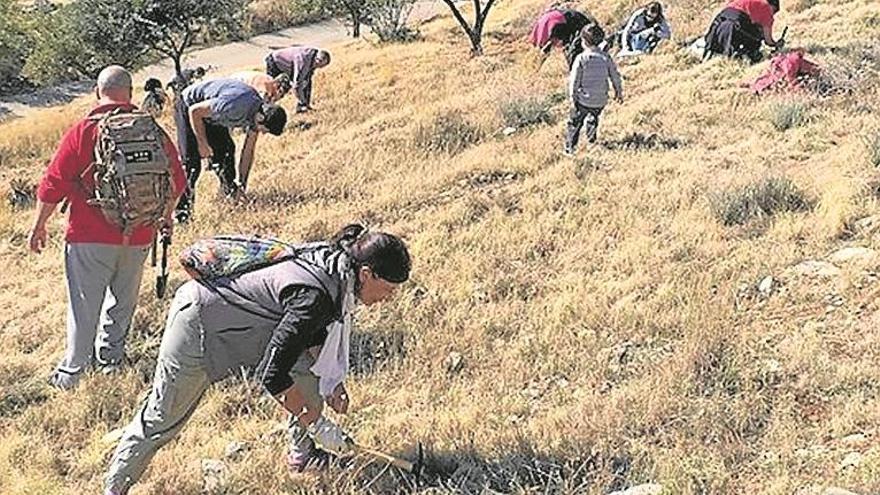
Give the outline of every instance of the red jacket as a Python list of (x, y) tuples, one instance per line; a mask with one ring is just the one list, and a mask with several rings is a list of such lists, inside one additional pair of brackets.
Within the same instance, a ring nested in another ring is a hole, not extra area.
[[(38, 199), (45, 203), (57, 204), (66, 198), (69, 202), (69, 216), (66, 237), (67, 243), (97, 243), (119, 245), (123, 245), (123, 235), (121, 229), (106, 220), (99, 208), (88, 205), (86, 201), (92, 194), (95, 185), (93, 175), (85, 171), (94, 162), (94, 150), (97, 131), (97, 122), (86, 117), (66, 132), (38, 187), (37, 194)], [(185, 174), (182, 168), (176, 147), (166, 135), (165, 149), (170, 159), (175, 198), (179, 197), (184, 190), (186, 183)], [(128, 244), (134, 246), (143, 246), (151, 243), (155, 232), (154, 227), (140, 227), (135, 229), (130, 238)], [(129, 110), (136, 108), (132, 104), (111, 103), (96, 107), (89, 113), (89, 117), (122, 107)]]

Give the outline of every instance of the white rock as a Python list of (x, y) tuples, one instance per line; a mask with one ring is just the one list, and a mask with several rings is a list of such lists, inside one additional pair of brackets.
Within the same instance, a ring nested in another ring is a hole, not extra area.
[(849, 247), (838, 250), (829, 256), (829, 260), (834, 263), (869, 263), (877, 259), (877, 252), (871, 249), (863, 247)]
[(849, 435), (848, 435), (841, 438), (841, 441), (846, 444), (853, 445), (860, 444), (864, 443), (867, 439), (866, 435), (862, 433), (854, 433)]
[(759, 292), (766, 297), (770, 295), (773, 290), (775, 284), (775, 280), (772, 276), (768, 276), (763, 278), (759, 284), (758, 287)]
[(790, 269), (795, 273), (795, 274), (808, 277), (814, 277), (829, 278), (838, 276), (842, 273), (840, 269), (831, 263), (823, 261), (809, 260), (800, 263)]
[(446, 370), (450, 373), (457, 373), (463, 369), (464, 365), (464, 360), (462, 354), (458, 352), (451, 352), (448, 356), (445, 362)]
[(858, 452), (849, 452), (844, 458), (840, 465), (841, 469), (853, 468), (857, 467), (861, 464), (863, 455)]
[(228, 470), (224, 462), (214, 459), (202, 459), (201, 464), (205, 491), (210, 492), (220, 490), (226, 483), (226, 478)]
[(865, 235), (871, 234), (880, 229), (880, 215), (875, 215), (860, 219), (854, 222), (855, 231), (860, 234)]
[(822, 492), (822, 495), (859, 495), (856, 493), (842, 488), (836, 487), (828, 487)]
[(662, 485), (653, 483), (649, 483), (636, 486), (623, 490), (613, 492), (607, 495), (659, 495), (662, 491)]
[(513, 134), (517, 131), (517, 127), (508, 126), (510, 127), (505, 127), (502, 131), (503, 135), (508, 136), (512, 135)]
[(236, 460), (240, 458), (244, 452), (248, 451), (248, 446), (246, 443), (238, 441), (231, 441), (225, 448), (225, 458)]

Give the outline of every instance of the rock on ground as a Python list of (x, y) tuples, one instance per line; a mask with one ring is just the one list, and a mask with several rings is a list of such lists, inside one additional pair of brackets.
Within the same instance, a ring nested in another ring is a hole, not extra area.
[(833, 263), (843, 264), (844, 263), (870, 263), (877, 260), (878, 256), (877, 252), (875, 250), (863, 247), (848, 247), (839, 250), (833, 253), (829, 256), (829, 260)]
[(608, 495), (659, 495), (662, 491), (662, 485), (654, 483), (648, 483), (631, 487), (627, 489), (613, 492)]
[(794, 274), (808, 277), (829, 278), (838, 276), (842, 273), (838, 267), (831, 263), (823, 261), (809, 260), (800, 263), (790, 269)]

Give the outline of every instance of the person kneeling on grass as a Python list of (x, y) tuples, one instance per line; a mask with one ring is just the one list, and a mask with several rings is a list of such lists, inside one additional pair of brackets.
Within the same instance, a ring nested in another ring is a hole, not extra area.
[(569, 91), (572, 107), (568, 123), (564, 153), (568, 155), (573, 155), (578, 142), (581, 129), (586, 121), (586, 132), (590, 143), (596, 143), (599, 117), (608, 101), (608, 80), (610, 79), (614, 89), (616, 101), (623, 103), (623, 95), (621, 79), (616, 64), (610, 56), (597, 47), (604, 40), (605, 34), (599, 25), (593, 23), (584, 27), (581, 34), (584, 50), (575, 61), (569, 77)]
[(348, 225), (329, 242), (297, 245), (296, 256), (244, 273), (211, 281), (193, 280), (181, 285), (172, 301), (159, 353), (152, 389), (144, 404), (125, 430), (112, 458), (106, 481), (105, 494), (124, 495), (138, 481), (156, 452), (178, 434), (192, 414), (209, 386), (241, 368), (255, 368), (258, 380), (283, 408), (298, 419), (322, 448), (337, 454), (350, 453), (352, 442), (339, 426), (319, 414), (295, 384), (295, 364), (308, 348), (321, 345), (322, 349), (310, 371), (319, 377), (319, 392), (335, 410), (345, 412), (349, 404), (343, 383), (347, 368), (347, 350), (356, 300), (368, 306), (388, 299), (409, 276), (411, 263), (407, 248), (401, 239), (391, 234), (367, 231), (361, 225)]
[(635, 11), (620, 33), (621, 49), (616, 56), (621, 57), (639, 55), (651, 53), (661, 41), (671, 37), (671, 31), (663, 13), (662, 5), (658, 2), (654, 1)]

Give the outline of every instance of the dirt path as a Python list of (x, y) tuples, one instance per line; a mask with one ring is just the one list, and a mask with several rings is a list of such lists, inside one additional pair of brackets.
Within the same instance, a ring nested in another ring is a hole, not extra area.
[[(350, 39), (346, 26), (338, 20), (330, 20), (317, 23), (289, 28), (273, 33), (256, 36), (248, 40), (192, 51), (184, 57), (184, 66), (213, 66), (213, 73), (227, 73), (234, 69), (252, 66), (262, 68), (265, 55), (269, 50), (294, 44), (308, 44), (326, 47)], [(94, 85), (90, 82), (77, 82), (44, 89), (31, 93), (0, 97), (0, 122), (11, 118), (24, 117), (39, 110), (65, 104), (91, 91)], [(135, 84), (140, 85), (147, 77), (156, 77), (166, 82), (174, 75), (173, 63), (166, 59), (158, 63), (148, 66), (135, 73)], [(410, 22), (417, 23), (423, 22), (439, 14), (445, 7), (439, 2), (427, 0), (417, 2), (410, 16)]]

